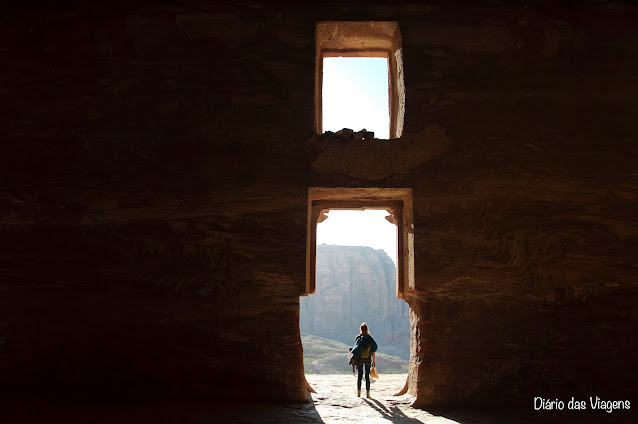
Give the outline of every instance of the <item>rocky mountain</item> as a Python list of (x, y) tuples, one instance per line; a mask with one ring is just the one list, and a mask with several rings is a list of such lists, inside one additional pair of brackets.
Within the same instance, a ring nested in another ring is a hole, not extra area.
[(309, 334), (343, 342), (351, 346), (362, 322), (368, 323), (371, 332), (379, 346), (379, 352), (408, 359), (410, 338), (409, 308), (406, 302), (396, 298), (396, 267), (387, 254), (382, 250), (358, 246), (339, 246), (322, 244), (317, 246), (316, 271), (316, 294), (300, 298), (300, 327), (302, 332)]

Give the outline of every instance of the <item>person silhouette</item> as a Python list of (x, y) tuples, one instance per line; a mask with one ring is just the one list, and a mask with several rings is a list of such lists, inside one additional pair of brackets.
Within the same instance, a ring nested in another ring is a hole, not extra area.
[(367, 398), (370, 398), (370, 373), (371, 367), (376, 367), (376, 358), (377, 344), (369, 331), (367, 324), (365, 322), (360, 325), (360, 334), (355, 339), (355, 345), (352, 349), (353, 358), (356, 358), (357, 373), (357, 396), (361, 397), (361, 391), (362, 379), (365, 371), (366, 390)]

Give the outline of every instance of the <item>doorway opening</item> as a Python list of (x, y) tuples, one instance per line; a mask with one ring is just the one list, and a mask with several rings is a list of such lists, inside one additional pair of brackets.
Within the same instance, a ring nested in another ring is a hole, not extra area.
[[(402, 136), (405, 110), (405, 88), (404, 84), (401, 33), (397, 22), (383, 21), (326, 21), (316, 23), (315, 38), (316, 43), (315, 80), (315, 124), (317, 133), (321, 134), (327, 130), (338, 131), (345, 127), (357, 131), (364, 128), (369, 131), (375, 131), (376, 138), (398, 139)], [(368, 116), (381, 114), (383, 122), (373, 122), (373, 128), (366, 128), (369, 121), (365, 120), (362, 128), (357, 128), (362, 125), (353, 115), (359, 109), (368, 108), (368, 104), (365, 100), (355, 107), (355, 102), (365, 97), (373, 97), (370, 87), (377, 91), (387, 93), (387, 100), (381, 100), (389, 107), (381, 112), (367, 112)], [(360, 84), (370, 76), (374, 76), (372, 84), (367, 84), (355, 94), (348, 94), (344, 91)], [(348, 64), (347, 68), (352, 68), (352, 77), (343, 74), (349, 72), (346, 68), (336, 75), (334, 68), (336, 64)], [(334, 110), (342, 106), (347, 106), (347, 114), (333, 118)], [(336, 87), (337, 94), (336, 102), (326, 96)], [(327, 101), (332, 105), (323, 105)], [(370, 72), (373, 68), (377, 68), (374, 72)], [(345, 80), (353, 81), (348, 84)], [(342, 116), (347, 119), (341, 121)]]
[(309, 193), (308, 220), (307, 275), (305, 291), (300, 299), (300, 328), (304, 352), (304, 364), (307, 381), (322, 385), (318, 375), (352, 373), (347, 357), (348, 347), (353, 345), (361, 323), (366, 322), (379, 347), (376, 360), (379, 373), (387, 376), (380, 385), (394, 384), (393, 394), (405, 394), (410, 368), (410, 345), (415, 336), (410, 331), (410, 309), (405, 297), (414, 289), (413, 272), (413, 248), (412, 199), (410, 189), (310, 188)]

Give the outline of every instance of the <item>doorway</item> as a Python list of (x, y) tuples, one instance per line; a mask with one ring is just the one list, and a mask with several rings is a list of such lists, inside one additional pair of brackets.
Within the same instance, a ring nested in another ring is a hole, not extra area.
[[(347, 347), (352, 346), (360, 324), (366, 322), (380, 347), (377, 360), (380, 373), (392, 374), (409, 373), (410, 344), (415, 336), (411, 333), (409, 321), (409, 308), (406, 297), (414, 287), (412, 204), (411, 189), (349, 188), (310, 188), (308, 204), (308, 235), (306, 289), (300, 300), (300, 327), (304, 350), (304, 362), (307, 373), (316, 374), (348, 373)], [(394, 389), (402, 394), (407, 390), (407, 383), (400, 382)], [(306, 296), (314, 293), (318, 296)]]

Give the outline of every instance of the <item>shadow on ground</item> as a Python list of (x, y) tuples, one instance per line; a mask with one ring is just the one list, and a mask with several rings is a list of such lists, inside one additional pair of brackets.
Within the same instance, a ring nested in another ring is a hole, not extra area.
[(298, 404), (277, 404), (279, 405), (234, 403), (223, 404), (159, 403), (123, 403), (73, 402), (22, 401), (8, 403), (0, 402), (0, 422), (10, 424), (16, 423), (25, 424), (55, 424), (59, 423), (72, 424), (146, 424), (271, 424), (324, 423), (315, 408), (314, 403)]
[(608, 414), (602, 411), (556, 411), (551, 413), (529, 410), (488, 410), (416, 409), (400, 401), (393, 404), (391, 399), (358, 398), (341, 402), (332, 400), (327, 404), (325, 400), (303, 404), (281, 404), (277, 405), (261, 404), (233, 403), (221, 405), (217, 404), (114, 403), (36, 402), (0, 402), (0, 423), (29, 423), (107, 424), (149, 423), (158, 424), (294, 424), (302, 423), (317, 424), (383, 422), (395, 424), (592, 424), (624, 424), (637, 422), (631, 410)]
[(386, 406), (381, 402), (377, 400), (371, 399), (364, 399), (364, 402), (368, 404), (371, 408), (375, 410), (384, 418), (390, 422), (395, 423), (405, 424), (409, 424), (424, 423), (421, 420), (407, 416), (399, 407), (395, 406)]

